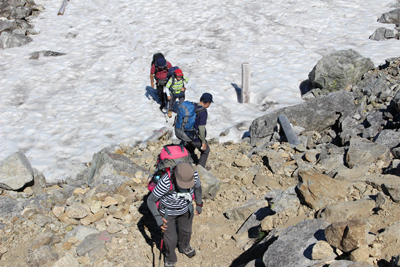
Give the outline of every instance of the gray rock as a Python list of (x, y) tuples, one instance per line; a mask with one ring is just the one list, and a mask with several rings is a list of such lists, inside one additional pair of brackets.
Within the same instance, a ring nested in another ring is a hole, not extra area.
[(337, 260), (339, 261), (335, 261), (329, 264), (329, 267), (372, 267), (374, 266), (367, 264), (369, 263), (361, 262), (356, 262), (345, 260)]
[(398, 36), (398, 32), (393, 29), (387, 29), (383, 27), (378, 27), (380, 28), (376, 29), (374, 33), (370, 36), (369, 35), (369, 39), (377, 41), (384, 41), (382, 40), (397, 38)]
[(267, 165), (268, 167), (273, 173), (278, 174), (283, 174), (283, 168), (285, 161), (275, 150), (271, 149), (267, 149), (266, 151)]
[(82, 243), (77, 246), (76, 251), (77, 255), (79, 256), (83, 256), (90, 252), (91, 251), (99, 248), (100, 247), (104, 247), (106, 242), (110, 242), (112, 237), (112, 235), (111, 235), (105, 231), (103, 231), (103, 232), (86, 236)]
[(224, 214), (228, 219), (233, 220), (247, 220), (249, 217), (251, 215), (260, 209), (268, 206), (268, 202), (263, 200), (259, 200), (251, 199), (244, 204), (244, 205), (237, 207), (232, 208), (225, 211), (224, 210)]
[(213, 176), (211, 172), (207, 171), (203, 166), (197, 165), (198, 166), (194, 166), (194, 168), (198, 173), (200, 177), (202, 189), (202, 195), (203, 199), (209, 199), (213, 200), (215, 197), (221, 186), (222, 182), (218, 179)]
[(368, 140), (363, 138), (355, 137), (350, 140), (350, 144), (348, 152), (346, 156), (346, 162), (349, 167), (352, 168), (359, 165), (366, 166), (374, 165), (378, 160), (382, 160), (384, 163), (384, 167), (389, 166), (391, 160), (390, 155), (390, 150), (385, 146)]
[(100, 234), (99, 230), (96, 229), (96, 228), (79, 225), (78, 227), (77, 227), (73, 230), (67, 233), (65, 237), (64, 242), (67, 242), (69, 238), (74, 237), (78, 239), (78, 241), (82, 241), (88, 236), (92, 234)]
[(379, 19), (377, 21), (381, 23), (394, 24), (400, 24), (400, 9), (395, 9), (385, 13), (383, 13)]
[(316, 131), (320, 132), (331, 127), (343, 118), (355, 113), (356, 107), (353, 101), (353, 97), (351, 93), (345, 90), (341, 90), (341, 91), (330, 94), (324, 97), (319, 98), (297, 105), (288, 107), (268, 114), (254, 120), (250, 126), (251, 144), (254, 145), (259, 142), (265, 142), (272, 135), (277, 124), (277, 119), (280, 114), (285, 114), (292, 125), (303, 127), (307, 131)]
[(20, 152), (16, 152), (5, 159), (0, 162), (0, 187), (9, 190), (16, 190), (20, 189), (28, 183), (32, 182), (33, 178), (34, 172), (28, 160), (24, 154)]
[(15, 21), (6, 20), (4, 21), (0, 20), (0, 34), (2, 31), (9, 30), (7, 31), (12, 31), (16, 26), (16, 25)]
[(295, 186), (292, 186), (287, 189), (283, 192), (275, 197), (271, 200), (269, 202), (271, 206), (271, 209), (277, 213), (283, 212), (284, 211), (288, 213), (288, 214), (292, 213), (296, 213), (298, 209), (300, 206), (300, 201), (297, 196), (297, 194), (295, 190)]
[(33, 184), (32, 189), (34, 193), (34, 194), (38, 195), (43, 193), (43, 189), (46, 188), (46, 180), (43, 174), (37, 170), (38, 169), (33, 168), (34, 174), (33, 181), (34, 179), (34, 186)]
[(57, 253), (49, 246), (43, 246), (31, 252), (30, 252), (27, 257), (27, 266), (32, 267), (42, 266), (50, 262), (57, 261), (59, 257)]
[(320, 219), (314, 219), (312, 220), (305, 220), (284, 230), (279, 236), (277, 240), (270, 245), (268, 249), (264, 254), (263, 261), (266, 267), (276, 267), (299, 266), (310, 266), (318, 262), (311, 260), (312, 247), (318, 240), (325, 240), (324, 229), (330, 224)]
[(399, 184), (394, 185), (392, 184), (383, 183), (382, 186), (382, 188), (385, 193), (386, 194), (390, 196), (394, 202), (399, 203), (400, 201), (400, 176), (399, 178)]
[(5, 196), (0, 196), (0, 217), (12, 216), (13, 217), (18, 216), (23, 209), (23, 203), (17, 201)]
[(0, 48), (4, 48), (2, 49), (8, 48), (19, 47), (27, 44), (33, 41), (32, 38), (29, 37), (24, 35), (17, 34), (13, 34), (9, 32), (5, 31), (3, 31), (0, 35)]
[(375, 137), (373, 141), (377, 143), (385, 146), (390, 149), (391, 149), (399, 145), (400, 143), (400, 132), (399, 132), (395, 130), (389, 130), (385, 129), (381, 131), (380, 130), (379, 134)]
[(324, 89), (330, 92), (348, 88), (356, 84), (366, 72), (374, 68), (373, 62), (368, 58), (363, 57), (355, 50), (350, 49), (340, 51), (324, 56), (317, 64), (309, 74), (309, 79), (314, 87)]
[(327, 206), (318, 214), (318, 218), (322, 218), (329, 223), (332, 223), (338, 221), (345, 221), (349, 219), (358, 218), (366, 218), (372, 215), (374, 209), (376, 205), (373, 200), (365, 199), (360, 199), (362, 200), (350, 201), (342, 202)]
[(83, 164), (78, 164), (80, 165), (74, 165), (70, 173), (66, 179), (65, 178), (65, 183), (69, 185), (75, 185), (82, 186), (86, 184), (90, 175), (92, 171), (92, 169), (87, 167)]
[(131, 178), (135, 177), (136, 172), (142, 171), (143, 176), (147, 177), (151, 174), (147, 170), (142, 167), (138, 165), (133, 163), (130, 159), (125, 156), (120, 155), (107, 152), (107, 149), (103, 149), (103, 150), (99, 152), (94, 154), (92, 162), (91, 174), (88, 179), (88, 185), (92, 188), (100, 183), (96, 182), (96, 181), (105, 177), (111, 177), (117, 175), (122, 176), (126, 176), (127, 178)]

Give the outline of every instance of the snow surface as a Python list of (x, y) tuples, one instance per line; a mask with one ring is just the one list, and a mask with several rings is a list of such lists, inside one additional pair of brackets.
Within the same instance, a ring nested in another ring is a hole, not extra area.
[[(399, 56), (400, 40), (376, 41), (367, 39), (379, 26), (392, 29), (395, 25), (384, 25), (376, 22), (380, 15), (393, 9), (393, 3), (385, 0), (302, 0), (221, 0), (198, 1), (122, 0), (70, 0), (63, 15), (57, 16), (62, 1), (35, 0), (47, 9), (32, 21), (40, 34), (32, 37), (34, 41), (23, 47), (0, 50), (0, 161), (18, 150), (25, 153), (33, 167), (41, 171), (49, 182), (65, 179), (76, 165), (91, 161), (94, 153), (109, 145), (144, 140), (167, 123), (160, 111), (156, 90), (150, 87), (149, 70), (153, 53), (162, 52), (173, 65), (178, 65), (191, 80), (186, 95), (187, 100), (198, 101), (202, 93), (207, 92), (214, 94), (214, 102), (209, 109), (208, 138), (217, 137), (223, 130), (230, 129), (229, 135), (220, 139), (239, 141), (253, 120), (276, 109), (302, 102), (299, 87), (322, 56), (333, 52), (350, 48), (371, 59), (376, 66), (384, 63), (385, 59)], [(241, 86), (241, 65), (245, 62), (251, 63), (251, 103), (239, 104), (236, 88)], [(30, 59), (31, 53), (46, 50), (67, 53), (63, 56)], [(78, 34), (76, 38), (66, 38), (68, 32)], [(172, 118), (167, 125), (172, 126)]]

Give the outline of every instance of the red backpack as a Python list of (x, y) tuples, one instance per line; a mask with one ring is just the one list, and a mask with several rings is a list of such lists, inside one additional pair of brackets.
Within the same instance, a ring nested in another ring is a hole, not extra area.
[[(166, 172), (171, 179), (171, 172), (172, 170), (178, 163), (183, 162), (194, 163), (190, 155), (186, 149), (183, 145), (165, 145), (162, 149), (158, 157), (156, 165), (156, 170), (153, 175), (150, 176), (148, 184), (148, 189), (151, 193), (156, 186), (159, 180)], [(174, 191), (173, 181), (171, 180), (170, 187), (170, 193)]]

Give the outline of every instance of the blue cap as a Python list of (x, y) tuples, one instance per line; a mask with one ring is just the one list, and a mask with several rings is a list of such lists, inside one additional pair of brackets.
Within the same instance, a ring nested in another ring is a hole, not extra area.
[(209, 93), (203, 93), (203, 95), (202, 95), (200, 100), (205, 103), (208, 102), (213, 102), (213, 96)]
[(167, 65), (167, 61), (163, 58), (158, 58), (156, 61), (156, 66), (159, 67), (165, 67)]

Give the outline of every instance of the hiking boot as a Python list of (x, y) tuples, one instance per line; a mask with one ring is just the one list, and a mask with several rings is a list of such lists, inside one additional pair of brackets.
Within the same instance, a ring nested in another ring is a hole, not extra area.
[(164, 266), (165, 267), (175, 267), (175, 263), (173, 263), (165, 261)]
[(194, 249), (190, 247), (188, 251), (182, 253), (184, 254), (188, 257), (191, 258), (195, 256), (196, 254), (195, 250)]
[(171, 118), (172, 116), (172, 111), (170, 109), (168, 112), (168, 117)]

